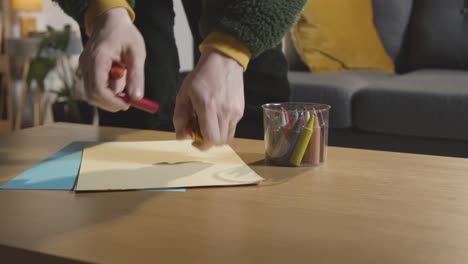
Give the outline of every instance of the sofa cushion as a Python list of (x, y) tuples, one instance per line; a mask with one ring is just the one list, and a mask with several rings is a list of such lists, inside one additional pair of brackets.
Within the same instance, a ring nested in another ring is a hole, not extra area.
[(468, 2), (464, 0), (414, 0), (413, 13), (409, 27), (407, 48), (408, 58), (406, 70), (413, 70), (426, 68), (451, 69), (468, 69)]
[(394, 62), (396, 61), (402, 48), (403, 42), (410, 18), (412, 8), (413, 0), (372, 0), (373, 8), (373, 20), (384, 47), (388, 54)]
[(291, 101), (300, 102), (307, 102), (322, 103), (331, 105), (330, 116), (330, 127), (335, 128), (348, 128), (352, 126), (351, 109), (351, 100), (354, 94), (361, 89), (376, 81), (386, 79), (393, 75), (382, 73), (371, 73), (357, 72), (335, 73), (320, 73), (290, 72), (288, 77), (290, 81), (292, 90), (291, 95)]
[(432, 138), (468, 140), (468, 71), (422, 70), (372, 84), (368, 87), (359, 91), (355, 96), (353, 102), (353, 119), (355, 127), (366, 131), (397, 135), (415, 136)]
[(372, 20), (373, 14), (372, 4), (371, 0), (318, 0), (316, 1), (308, 1), (303, 11), (299, 20), (293, 28), (292, 35), (297, 48), (303, 60), (312, 72), (364, 71), (383, 72), (394, 73), (394, 66), (392, 61), (385, 51)]

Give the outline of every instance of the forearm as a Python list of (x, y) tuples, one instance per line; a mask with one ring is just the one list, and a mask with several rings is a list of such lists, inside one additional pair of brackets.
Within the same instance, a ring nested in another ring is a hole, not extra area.
[(80, 26), (80, 27), (85, 29), (87, 34), (89, 35), (91, 31), (91, 24), (95, 17), (112, 8), (121, 7), (127, 9), (129, 16), (133, 21), (135, 16), (133, 9), (134, 4), (135, 0), (53, 0), (61, 7), (63, 11), (74, 19)]

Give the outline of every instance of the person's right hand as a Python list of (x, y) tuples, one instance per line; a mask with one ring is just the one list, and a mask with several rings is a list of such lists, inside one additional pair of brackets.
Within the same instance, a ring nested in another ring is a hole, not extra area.
[[(111, 112), (116, 112), (122, 110), (126, 110), (130, 107), (128, 103), (116, 96), (125, 89), (131, 100), (140, 100), (144, 95), (144, 64), (146, 56), (145, 44), (142, 36), (136, 27), (134, 26), (126, 9), (122, 8), (112, 8), (94, 19), (91, 30), (91, 35), (80, 57), (80, 65), (83, 72), (86, 96), (90, 104)], [(118, 80), (113, 80), (108, 77), (113, 63), (117, 63), (125, 65), (127, 69), (124, 77)]]

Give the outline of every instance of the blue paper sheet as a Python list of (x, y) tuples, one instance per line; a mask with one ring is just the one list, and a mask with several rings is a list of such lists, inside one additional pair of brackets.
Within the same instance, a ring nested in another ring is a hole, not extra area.
[[(73, 142), (43, 161), (35, 165), (29, 169), (0, 187), (0, 189), (36, 190), (66, 190), (70, 191), (74, 188), (75, 182), (78, 175), (84, 146), (87, 142)], [(169, 189), (147, 190), (145, 191), (154, 192), (185, 192), (186, 188), (178, 188), (176, 189)]]

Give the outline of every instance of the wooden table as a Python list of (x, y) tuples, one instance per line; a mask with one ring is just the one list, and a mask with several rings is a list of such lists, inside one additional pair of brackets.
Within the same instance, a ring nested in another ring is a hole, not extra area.
[[(77, 193), (64, 191), (24, 191), (0, 190), (0, 262), (13, 257), (53, 262), (159, 263), (468, 263), (468, 160), (463, 159), (337, 148), (330, 148), (328, 164), (313, 169), (269, 167), (263, 165), (263, 141), (235, 140), (231, 146), (267, 181), (260, 186), (190, 189), (185, 193), (153, 193), (143, 192)], [(59, 124), (19, 131), (0, 137), (0, 185), (70, 142), (80, 140), (151, 140), (172, 139), (174, 134), (148, 131)]]

